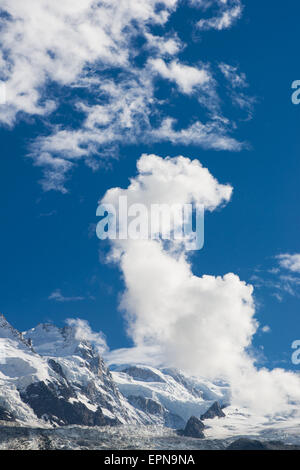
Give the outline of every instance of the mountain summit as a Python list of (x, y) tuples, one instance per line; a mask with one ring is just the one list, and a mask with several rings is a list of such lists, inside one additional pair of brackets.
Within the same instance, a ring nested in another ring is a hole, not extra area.
[(76, 332), (74, 327), (57, 328), (53, 325), (40, 325), (22, 334), (12, 327), (2, 315), (0, 321), (0, 399), (2, 414), (7, 412), (11, 418), (23, 422), (34, 424), (48, 423), (54, 425), (82, 424), (91, 426), (123, 423), (132, 421), (136, 415), (134, 408), (130, 406), (117, 389), (110, 373), (96, 350), (87, 342), (76, 338)]
[(76, 425), (97, 426), (127, 424), (160, 425), (176, 429), (184, 428), (191, 415), (200, 416), (217, 400), (221, 403), (228, 402), (228, 387), (223, 384), (216, 385), (204, 379), (191, 378), (174, 369), (157, 369), (149, 366), (134, 364), (115, 367), (112, 373), (106, 366), (97, 348), (79, 334), (78, 328), (73, 325), (59, 328), (51, 324), (40, 324), (26, 332), (21, 333), (11, 326), (2, 315), (0, 321), (0, 421), (15, 421), (26, 425), (53, 426)]

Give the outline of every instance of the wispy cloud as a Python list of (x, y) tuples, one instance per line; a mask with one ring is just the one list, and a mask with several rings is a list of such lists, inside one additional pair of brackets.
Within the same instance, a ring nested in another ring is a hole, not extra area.
[[(212, 29), (217, 30), (221, 30), (230, 28), (242, 15), (243, 8), (242, 4), (240, 0), (215, 0), (217, 1), (212, 3), (218, 3), (220, 9), (219, 13), (215, 16), (208, 18), (200, 20), (197, 24), (198, 28), (202, 30), (207, 30)], [(205, 6), (206, 8), (209, 6), (206, 2)]]
[(253, 111), (254, 105), (257, 99), (244, 91), (249, 87), (246, 76), (245, 74), (239, 71), (238, 67), (230, 65), (225, 63), (220, 63), (219, 67), (224, 76), (227, 81), (228, 85), (228, 94), (232, 102), (235, 106), (244, 110), (248, 113), (248, 119), (252, 118)]
[(85, 297), (81, 296), (64, 296), (61, 291), (60, 289), (57, 289), (51, 293), (48, 298), (48, 300), (52, 300), (58, 302), (65, 302), (82, 301), (86, 299)]
[(299, 273), (300, 275), (300, 254), (296, 253), (297, 254), (281, 254), (277, 256), (277, 258), (281, 267), (294, 273)]
[[(48, 132), (32, 143), (29, 154), (34, 164), (42, 168), (44, 176), (42, 184), (45, 191), (56, 190), (66, 192), (66, 179), (78, 161), (83, 161), (94, 170), (99, 168), (100, 162), (118, 156), (118, 145), (158, 142), (167, 142), (186, 145), (192, 144), (219, 150), (239, 150), (244, 146), (232, 136), (236, 125), (223, 115), (218, 94), (219, 87), (211, 64), (183, 62), (179, 55), (186, 46), (168, 23), (170, 17), (180, 4), (180, 0), (150, 0), (130, 1), (110, 0), (65, 1), (51, 0), (28, 0), (22, 3), (18, 0), (3, 0), (1, 6), (6, 15), (1, 17), (0, 40), (0, 61), (2, 65), (2, 77), (6, 83), (7, 97), (6, 104), (0, 107), (0, 122), (11, 126), (24, 115), (48, 116)], [(195, 99), (203, 110), (201, 120), (186, 116), (184, 126), (157, 95), (157, 80), (162, 80), (169, 89), (169, 96), (175, 91), (182, 98)], [(230, 18), (239, 17), (233, 11), (234, 1), (216, 0), (212, 2), (192, 1), (186, 3), (194, 18), (196, 6), (206, 9), (212, 5), (216, 6), (223, 18), (220, 24), (229, 27), (233, 21), (224, 19), (227, 14)], [(73, 121), (51, 124), (54, 110), (60, 107), (61, 92), (73, 110)], [(137, 38), (142, 38), (142, 46), (136, 46)], [(152, 27), (159, 26), (159, 33)], [(196, 14), (201, 17), (201, 8)]]
[(75, 338), (79, 340), (86, 341), (92, 344), (97, 350), (101, 354), (105, 353), (108, 349), (105, 336), (102, 332), (94, 332), (87, 321), (77, 318), (76, 319), (72, 318), (73, 319), (67, 319), (66, 322), (69, 326), (73, 327), (75, 331)]
[(41, 212), (39, 215), (39, 217), (51, 217), (57, 214), (57, 210), (50, 210), (52, 211), (45, 212)]
[(219, 66), (220, 70), (221, 70), (225, 77), (230, 83), (233, 89), (234, 88), (244, 88), (248, 87), (247, 79), (245, 74), (238, 71), (238, 67), (230, 65), (225, 63), (221, 63)]
[(300, 297), (300, 255), (296, 253), (297, 254), (281, 254), (274, 257), (277, 262), (277, 264), (270, 269), (257, 269), (255, 274), (251, 276), (251, 280), (257, 288), (266, 288), (270, 290), (272, 295), (280, 302), (282, 302), (286, 294), (291, 296)]

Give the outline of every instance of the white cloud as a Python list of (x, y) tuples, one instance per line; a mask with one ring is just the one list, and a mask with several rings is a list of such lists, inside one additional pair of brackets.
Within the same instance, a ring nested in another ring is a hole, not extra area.
[(240, 0), (216, 0), (220, 8), (220, 12), (216, 16), (209, 18), (205, 19), (201, 19), (197, 24), (198, 28), (202, 30), (208, 30), (210, 29), (221, 30), (230, 28), (242, 15), (243, 8), (242, 4)]
[[(129, 62), (131, 37), (140, 29), (144, 29), (147, 22), (159, 24), (163, 24), (168, 20), (168, 15), (176, 6), (177, 0), (150, 1), (142, 0), (137, 4), (134, 0), (104, 0), (100, 1), (94, 0), (66, 0), (62, 2), (58, 0), (2, 0), (1, 9), (9, 16), (2, 18), (1, 38), (2, 59), (5, 63), (4, 74), (6, 79), (7, 99), (7, 106), (1, 108), (0, 118), (5, 122), (12, 123), (18, 110), (31, 114), (44, 114), (53, 109), (53, 103), (44, 99), (43, 87), (50, 81), (65, 85), (72, 85), (85, 75), (85, 67), (100, 62), (102, 68), (126, 66)], [(165, 7), (159, 12), (155, 11), (158, 3)]]
[(143, 364), (147, 365), (152, 364), (159, 364), (163, 363), (163, 359), (162, 352), (158, 345), (140, 345), (129, 348), (122, 348), (115, 350), (107, 350), (105, 356), (105, 360), (109, 365), (114, 364)]
[(168, 35), (164, 36), (160, 36), (154, 35), (149, 32), (145, 32), (145, 37), (147, 41), (147, 49), (154, 49), (158, 54), (163, 57), (173, 56), (179, 53), (184, 47), (183, 43), (181, 42), (176, 33), (169, 37)]
[[(101, 160), (117, 156), (118, 146), (123, 143), (135, 144), (165, 141), (187, 145), (194, 144), (209, 148), (227, 150), (239, 150), (243, 145), (230, 136), (235, 125), (222, 115), (216, 82), (209, 64), (182, 64), (177, 56), (186, 46), (168, 24), (169, 17), (179, 4), (179, 0), (108, 0), (67, 0), (63, 2), (56, 0), (3, 0), (1, 6), (6, 14), (1, 17), (0, 46), (1, 79), (6, 82), (7, 97), (6, 104), (0, 106), (0, 123), (13, 126), (19, 117), (30, 115), (47, 115), (49, 134), (41, 136), (32, 144), (30, 151), (34, 164), (40, 166), (44, 172), (43, 186), (45, 190), (56, 190), (66, 192), (65, 184), (67, 176), (77, 163), (82, 160), (94, 170), (98, 168)], [(174, 124), (177, 118), (165, 110), (163, 101), (157, 97), (156, 82), (157, 76), (166, 81), (170, 89), (170, 97), (175, 86), (179, 94), (191, 96), (199, 102), (199, 112), (204, 108), (201, 120), (185, 116), (186, 125)], [(51, 120), (62, 99), (71, 107), (74, 119), (53, 125)], [(143, 38), (142, 46), (135, 46), (136, 38)], [(228, 5), (223, 2), (218, 2), (221, 12)], [(160, 26), (159, 33), (153, 33), (153, 25)], [(139, 54), (146, 59), (138, 64)]]
[(80, 340), (86, 341), (92, 344), (97, 350), (101, 354), (105, 353), (108, 349), (105, 336), (102, 332), (97, 333), (92, 331), (87, 321), (78, 318), (76, 319), (67, 319), (66, 322), (67, 324), (75, 329), (75, 339)]
[[(113, 157), (116, 151), (115, 146), (124, 142), (130, 144), (156, 142), (169, 142), (173, 144), (189, 145), (190, 144), (199, 145), (206, 149), (240, 151), (245, 145), (230, 136), (232, 127), (228, 120), (215, 115), (208, 121), (204, 123), (198, 120), (185, 128), (175, 129), (176, 120), (171, 118), (164, 118), (157, 127), (152, 127), (149, 119), (157, 104), (155, 99), (151, 73), (142, 72), (138, 77), (124, 79), (119, 85), (109, 81), (104, 81), (100, 87), (109, 97), (109, 102), (104, 105), (87, 105), (79, 102), (77, 106), (86, 116), (80, 128), (76, 130), (71, 129), (67, 130), (58, 128), (50, 136), (38, 138), (31, 148), (31, 155), (36, 165), (43, 166), (46, 172), (43, 184), (45, 190), (56, 189), (65, 192), (65, 178), (68, 173), (80, 159), (84, 159), (90, 165), (97, 168), (97, 157), (100, 153), (102, 158)], [(205, 95), (209, 97), (210, 92), (203, 91), (203, 100)], [(211, 107), (209, 102), (207, 107)]]
[(203, 167), (197, 159), (193, 160), (182, 156), (171, 158), (169, 157), (165, 158), (155, 155), (143, 154), (140, 158), (137, 163), (138, 174), (136, 178), (132, 179), (131, 183), (127, 189), (115, 188), (108, 191), (103, 198), (103, 203), (112, 203), (116, 205), (120, 196), (126, 195), (128, 199), (128, 205), (137, 202), (143, 202), (147, 207), (154, 202), (162, 204), (174, 204), (178, 203), (185, 204), (192, 202), (205, 205), (206, 209), (212, 211), (218, 206), (222, 205), (230, 200), (232, 193), (232, 187), (229, 185), (222, 185), (213, 177), (207, 169)]
[[(216, 378), (225, 378), (230, 382), (233, 402), (238, 405), (245, 406), (268, 413), (274, 413), (287, 408), (289, 399), (300, 400), (300, 380), (296, 375), (279, 370), (269, 371), (255, 368), (255, 359), (250, 353), (253, 337), (259, 326), (256, 320), (252, 286), (240, 280), (238, 276), (232, 273), (221, 276), (204, 275), (200, 277), (193, 275), (191, 263), (182, 246), (165, 246), (160, 240), (113, 240), (110, 259), (120, 264), (126, 288), (120, 306), (126, 313), (128, 332), (134, 343), (134, 348), (113, 352), (109, 360), (122, 361), (135, 360), (178, 367), (190, 373)], [(138, 162), (138, 175), (131, 182), (127, 189), (114, 188), (107, 192), (101, 202), (117, 204), (119, 196), (128, 196), (128, 203), (139, 202), (148, 205), (152, 202), (169, 203), (196, 201), (203, 204), (212, 211), (230, 200), (232, 189), (229, 185), (222, 185), (198, 162), (182, 157), (166, 159), (153, 155), (144, 155)]]
[(192, 124), (187, 128), (183, 129), (175, 130), (176, 119), (168, 118), (162, 122), (160, 127), (152, 131), (153, 140), (162, 141), (169, 141), (174, 144), (178, 144), (187, 145), (191, 144), (196, 145), (201, 145), (204, 149), (222, 150), (239, 151), (246, 146), (245, 144), (237, 141), (229, 135), (230, 124), (225, 121), (216, 119), (204, 124), (198, 121)]
[(203, 87), (211, 80), (209, 73), (204, 69), (200, 69), (182, 64), (177, 61), (173, 60), (168, 64), (162, 59), (155, 59), (151, 61), (152, 68), (157, 72), (163, 77), (167, 79), (176, 83), (181, 91), (186, 94), (190, 94), (194, 92), (196, 88)]
[(282, 254), (277, 256), (277, 258), (281, 267), (295, 273), (300, 273), (300, 254)]

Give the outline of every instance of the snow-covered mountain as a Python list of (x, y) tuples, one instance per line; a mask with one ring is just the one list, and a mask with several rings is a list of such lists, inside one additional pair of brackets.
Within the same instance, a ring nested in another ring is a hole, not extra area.
[(183, 427), (192, 415), (198, 417), (207, 411), (210, 406), (217, 401), (222, 405), (227, 405), (229, 402), (229, 389), (227, 385), (221, 382), (217, 383), (213, 383), (203, 378), (188, 377), (179, 371), (172, 369), (157, 369), (142, 365), (117, 366), (112, 373), (113, 378), (120, 391), (132, 405), (148, 414), (153, 424), (160, 424), (177, 429)]
[[(110, 372), (98, 352), (88, 341), (81, 339), (75, 326), (68, 326), (61, 329), (49, 324), (40, 325), (22, 334), (11, 326), (4, 317), (0, 317), (0, 448), (18, 448), (18, 440), (21, 435), (15, 428), (21, 425), (24, 430), (24, 441), (20, 448), (28, 445), (39, 448), (52, 442), (53, 448), (82, 448), (83, 442), (89, 442), (87, 448), (114, 446), (124, 448), (134, 445), (149, 448), (216, 448), (222, 448), (234, 438), (249, 436), (262, 439), (279, 439), (289, 443), (300, 444), (299, 436), (300, 418), (299, 410), (291, 405), (291, 411), (286, 415), (278, 413), (274, 416), (263, 415), (259, 416), (249, 410), (230, 404), (230, 391), (228, 385), (220, 381), (212, 382), (204, 378), (189, 377), (175, 369), (158, 369), (144, 365), (132, 364), (112, 366)], [(203, 419), (205, 442), (200, 442), (174, 430), (184, 428), (191, 415)], [(110, 425), (122, 424), (116, 428)], [(220, 439), (219, 445), (215, 440)]]
[(76, 339), (75, 328), (66, 326), (63, 330), (51, 325), (40, 325), (25, 333), (21, 334), (16, 330), (1, 315), (0, 320), (0, 412), (22, 423), (37, 424), (45, 423), (59, 425), (73, 424), (98, 425), (139, 422), (139, 417), (135, 410), (119, 392), (108, 369), (97, 352), (88, 342)]
[(78, 339), (75, 326), (67, 326), (62, 329), (50, 324), (42, 324), (24, 333), (20, 333), (11, 326), (4, 317), (0, 315), (0, 420), (15, 421), (32, 425), (64, 425), (75, 424), (93, 426), (120, 424), (162, 425), (176, 429), (184, 427), (191, 415), (200, 416), (217, 400), (221, 405), (228, 403), (229, 395), (228, 387), (222, 383), (212, 383), (204, 379), (189, 378), (177, 371), (170, 369), (159, 370), (151, 367), (132, 365), (119, 366), (110, 372), (97, 351), (87, 340)]

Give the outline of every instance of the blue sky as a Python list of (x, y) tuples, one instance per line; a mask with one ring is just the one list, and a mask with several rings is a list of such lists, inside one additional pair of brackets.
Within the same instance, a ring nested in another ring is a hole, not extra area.
[[(124, 285), (120, 268), (104, 262), (108, 246), (96, 239), (95, 230), (97, 201), (112, 187), (127, 187), (129, 178), (136, 176), (136, 162), (142, 153), (153, 153), (163, 157), (180, 155), (198, 159), (222, 183), (230, 183), (234, 189), (232, 200), (224, 207), (206, 216), (204, 249), (192, 255), (192, 268), (195, 275), (210, 274), (214, 276), (232, 272), (255, 286), (256, 317), (262, 326), (268, 325), (271, 331), (264, 334), (260, 328), (254, 338), (253, 346), (263, 353), (261, 360), (264, 365), (291, 368), (291, 343), (299, 337), (299, 293), (297, 272), (279, 266), (277, 256), (283, 253), (300, 253), (298, 202), (300, 198), (299, 175), (300, 166), (298, 129), (300, 117), (300, 108), (291, 103), (291, 82), (300, 78), (297, 57), (297, 36), (300, 7), (295, 2), (273, 3), (272, 8), (264, 2), (244, 1), (244, 9), (238, 21), (233, 21), (230, 28), (201, 30), (195, 26), (196, 20), (218, 14), (219, 3), (203, 11), (181, 2), (164, 27), (163, 34), (170, 34), (175, 31), (185, 46), (177, 56), (180, 62), (195, 67), (209, 63), (215, 81), (223, 116), (236, 125), (228, 134), (238, 142), (248, 142), (242, 149), (218, 150), (192, 142), (172, 142), (167, 139), (118, 139), (118, 150), (113, 143), (90, 153), (100, 164), (96, 172), (79, 159), (65, 181), (66, 193), (40, 185), (44, 167), (37, 158), (44, 143), (40, 139), (52, 133), (58, 123), (60, 128), (77, 129), (82, 125), (82, 111), (73, 105), (80, 99), (90, 106), (100, 101), (92, 85), (76, 87), (56, 82), (52, 75), (42, 87), (42, 98), (57, 100), (56, 110), (50, 113), (18, 112), (15, 120), (7, 123), (3, 117), (8, 111), (3, 108), (1, 138), (0, 180), (1, 196), (0, 215), (2, 223), (1, 238), (1, 310), (18, 329), (27, 329), (39, 322), (53, 322), (61, 326), (68, 317), (78, 317), (88, 320), (94, 330), (103, 330), (111, 349), (131, 346), (132, 342), (126, 333), (124, 317), (118, 306)], [(166, 101), (158, 106), (159, 112), (150, 116), (155, 126), (162, 113), (176, 117), (179, 129), (200, 118), (205, 120), (211, 111), (190, 94), (181, 93), (161, 76), (155, 80), (157, 97)], [(219, 67), (221, 63), (230, 64), (236, 72), (245, 74), (248, 86), (237, 92), (245, 93), (247, 106), (239, 108), (232, 103), (234, 88), (230, 87)], [(90, 66), (89, 77), (111, 77), (118, 83), (125, 80), (117, 66), (104, 68), (96, 60)], [(147, 50), (142, 52), (143, 40), (137, 36), (135, 46), (139, 53), (132, 61), (139, 70), (152, 53)], [(161, 26), (150, 27), (153, 34), (162, 34)]]

